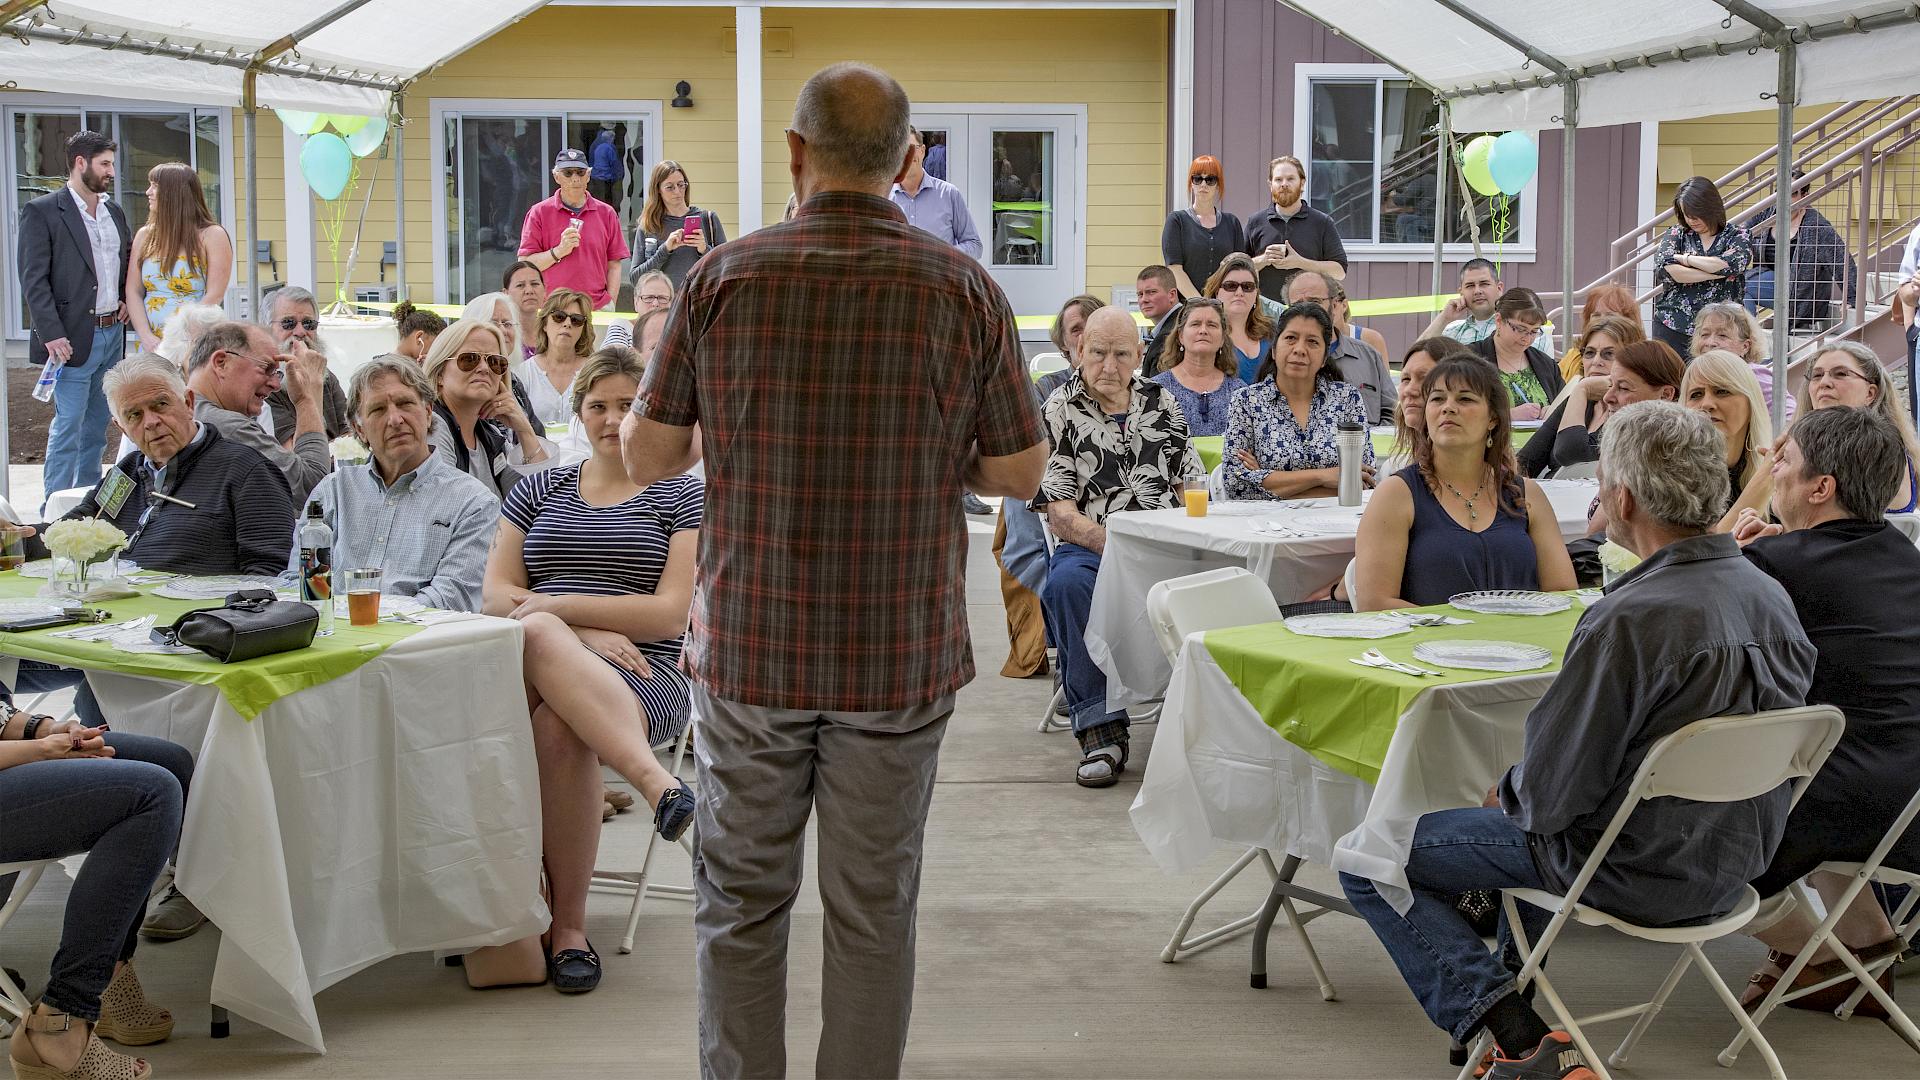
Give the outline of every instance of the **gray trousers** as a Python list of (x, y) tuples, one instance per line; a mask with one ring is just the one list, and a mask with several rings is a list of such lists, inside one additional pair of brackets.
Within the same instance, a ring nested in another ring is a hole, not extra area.
[(694, 886), (701, 1070), (707, 1080), (783, 1077), (786, 1071), (785, 1016), (789, 916), (801, 885), (807, 820), (817, 805), (819, 887), (824, 907), (821, 1035), (815, 1073), (823, 1078), (886, 1078), (899, 1076), (910, 1021), (915, 967), (915, 924), (924, 832), (941, 742), (954, 703), (951, 694), (919, 707), (883, 712), (820, 712), (755, 707), (713, 697), (694, 684), (698, 792)]

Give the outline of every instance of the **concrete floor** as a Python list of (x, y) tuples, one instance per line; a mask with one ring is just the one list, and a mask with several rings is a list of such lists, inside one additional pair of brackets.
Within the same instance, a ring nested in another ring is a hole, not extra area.
[[(1070, 735), (1034, 732), (1048, 683), (999, 678), (1006, 644), (986, 525), (975, 520), (968, 586), (980, 678), (963, 692), (944, 750), (927, 840), (915, 1023), (905, 1071), (912, 1077), (1447, 1077), (1444, 1037), (1429, 1025), (1364, 924), (1337, 916), (1312, 923), (1312, 933), (1339, 991), (1339, 1001), (1322, 1002), (1284, 930), (1272, 939), (1270, 990), (1249, 990), (1245, 937), (1167, 966), (1157, 957), (1184, 905), (1234, 854), (1222, 851), (1207, 871), (1172, 879), (1157, 870), (1127, 823), (1138, 771), (1117, 788), (1093, 792), (1074, 786)], [(237, 1017), (230, 1040), (207, 1038), (204, 1002), (218, 938), (210, 931), (182, 943), (143, 946), (138, 963), (151, 995), (183, 1019), (171, 1042), (145, 1051), (160, 1077), (254, 1078), (688, 1077), (696, 1075), (690, 908), (681, 901), (650, 901), (633, 956), (615, 954), (627, 901), (596, 893), (589, 915), (607, 970), (597, 993), (565, 999), (546, 988), (472, 993), (456, 972), (419, 955), (386, 961), (321, 994), (318, 1004), (330, 1052), (321, 1057)], [(1768, 1024), (1790, 1076), (1920, 1077), (1920, 1059), (1882, 1023), (1790, 1012)], [(1684, 983), (1622, 1077), (1765, 1076), (1760, 1058), (1749, 1050), (1730, 1072), (1713, 1061), (1735, 1026), (1697, 977)], [(1669, 950), (1577, 928), (1555, 953), (1555, 972), (1574, 1009), (1596, 1012), (1650, 993), (1674, 955)], [(819, 901), (810, 888), (795, 910), (789, 995), (791, 1075), (809, 1077), (818, 1030)], [(58, 935), (65, 880), (45, 882), (0, 942), (5, 960), (41, 984)], [(629, 812), (604, 828), (602, 866), (635, 866), (647, 820)], [(1744, 939), (1710, 949), (1729, 982), (1741, 984), (1762, 950)], [(1265, 888), (1249, 873), (1218, 900), (1216, 922), (1253, 910)], [(687, 864), (668, 850), (664, 881), (686, 882)], [(1145, 758), (1152, 730), (1136, 735), (1136, 759)], [(1330, 889), (1330, 874), (1309, 872), (1306, 881)]]

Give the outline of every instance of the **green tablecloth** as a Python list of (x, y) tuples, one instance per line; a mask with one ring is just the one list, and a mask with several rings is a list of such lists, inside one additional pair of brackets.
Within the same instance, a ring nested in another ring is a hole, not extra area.
[(1190, 441), (1206, 469), (1209, 473), (1220, 464), (1224, 453), (1224, 436), (1195, 436)]
[(1545, 616), (1501, 616), (1464, 613), (1443, 605), (1421, 610), (1473, 619), (1468, 625), (1417, 628), (1405, 634), (1375, 640), (1308, 637), (1292, 633), (1278, 622), (1207, 632), (1204, 641), (1213, 659), (1269, 726), (1292, 743), (1339, 770), (1374, 784), (1400, 717), (1422, 693), (1436, 686), (1508, 677), (1499, 673), (1424, 666), (1444, 672), (1440, 677), (1418, 677), (1349, 663), (1371, 647), (1391, 659), (1415, 664), (1411, 649), (1421, 642), (1447, 639), (1512, 641), (1542, 646), (1554, 652), (1553, 664), (1539, 671), (1557, 672), (1567, 644), (1585, 607), (1577, 598), (1568, 611)]
[[(381, 622), (369, 627), (352, 627), (344, 617), (337, 619), (332, 636), (316, 638), (309, 648), (227, 665), (201, 655), (126, 653), (106, 644), (50, 636), (62, 627), (21, 633), (0, 633), (0, 653), (72, 667), (216, 686), (236, 712), (250, 721), (279, 699), (353, 671), (422, 628), (408, 623)], [(222, 606), (218, 601), (180, 601), (143, 593), (139, 596), (103, 601), (88, 606), (108, 611), (115, 623), (151, 614), (157, 617), (156, 625), (168, 625), (187, 611)], [(45, 580), (0, 572), (0, 598), (34, 598)]]

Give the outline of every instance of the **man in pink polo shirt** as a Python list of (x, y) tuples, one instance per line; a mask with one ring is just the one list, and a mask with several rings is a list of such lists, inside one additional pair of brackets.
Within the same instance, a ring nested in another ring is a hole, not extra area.
[(591, 167), (584, 152), (568, 147), (557, 154), (551, 171), (557, 186), (553, 196), (533, 205), (526, 213), (518, 253), (542, 271), (548, 289), (571, 288), (590, 295), (595, 309), (610, 307), (619, 290), (622, 265), (630, 253), (615, 209), (587, 193)]

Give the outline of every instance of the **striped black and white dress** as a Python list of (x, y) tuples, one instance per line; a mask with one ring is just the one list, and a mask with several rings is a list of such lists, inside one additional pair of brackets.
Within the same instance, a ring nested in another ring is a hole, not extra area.
[[(684, 475), (659, 481), (618, 505), (603, 507), (587, 504), (579, 494), (580, 464), (527, 475), (512, 489), (502, 508), (503, 518), (524, 533), (523, 556), (531, 590), (544, 594), (609, 596), (654, 594), (666, 565), (670, 539), (675, 532), (700, 529), (704, 495), (699, 481)], [(677, 636), (667, 641), (635, 642), (652, 671), (646, 679), (606, 661), (626, 681), (645, 708), (650, 744), (659, 745), (676, 738), (686, 723), (690, 706), (688, 683), (679, 665), (683, 639)]]

